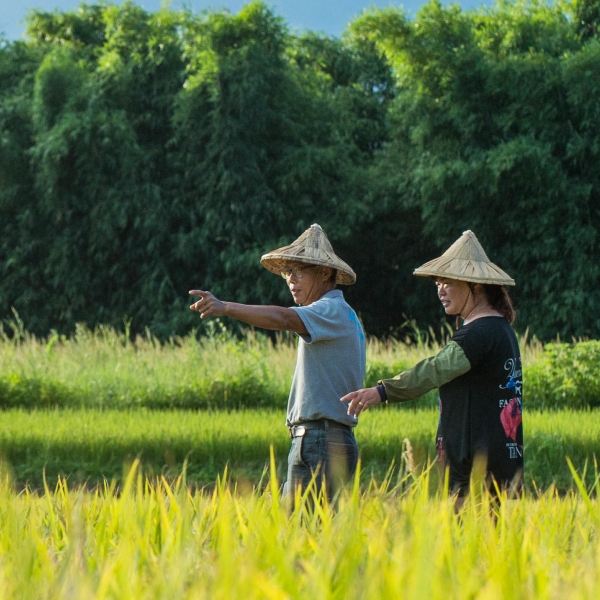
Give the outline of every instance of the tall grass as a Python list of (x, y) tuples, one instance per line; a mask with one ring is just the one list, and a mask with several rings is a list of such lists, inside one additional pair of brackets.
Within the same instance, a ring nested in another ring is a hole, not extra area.
[[(157, 409), (192, 408), (285, 407), (295, 364), (297, 342), (295, 336), (285, 334), (272, 338), (250, 330), (242, 340), (231, 336), (221, 322), (217, 320), (209, 323), (208, 335), (179, 337), (162, 344), (150, 335), (130, 340), (127, 330), (121, 332), (105, 327), (99, 327), (92, 331), (80, 325), (70, 339), (53, 333), (46, 339), (39, 339), (18, 328), (10, 338), (6, 333), (0, 337), (0, 405), (7, 407), (91, 407), (120, 408), (145, 407)], [(391, 376), (427, 355), (429, 349), (422, 345), (409, 345), (395, 341), (386, 343), (370, 340), (367, 381), (372, 383), (382, 376)]]
[(212, 491), (190, 491), (181, 477), (171, 486), (164, 478), (149, 482), (133, 468), (120, 490), (108, 484), (93, 491), (70, 490), (64, 481), (44, 494), (15, 493), (6, 477), (0, 483), (0, 595), (4, 600), (121, 599), (302, 599), (309, 598), (351, 600), (399, 598), (450, 599), (478, 598), (587, 599), (600, 597), (600, 513), (598, 503), (585, 488), (561, 498), (551, 491), (536, 497), (503, 502), (493, 511), (485, 497), (473, 493), (459, 518), (455, 517), (451, 501), (443, 493), (431, 498), (426, 474), (393, 487), (388, 481), (362, 491), (357, 485), (342, 496), (334, 510), (323, 498), (315, 504), (302, 497), (290, 514), (278, 499), (278, 481), (273, 477), (254, 490), (237, 491), (221, 479)]
[[(193, 333), (161, 344), (149, 334), (131, 340), (126, 326), (122, 333), (106, 326), (91, 331), (81, 325), (70, 338), (53, 333), (48, 338), (39, 339), (27, 333), (18, 319), (12, 322), (12, 335), (0, 328), (0, 407), (48, 408), (65, 407), (180, 409), (285, 408), (296, 357), (296, 337), (288, 334), (273, 338), (250, 330), (242, 339), (233, 337), (220, 320), (210, 321), (204, 328), (202, 338)], [(556, 408), (582, 408), (600, 405), (600, 342), (582, 342), (574, 344), (554, 344), (544, 347), (538, 341), (523, 339), (525, 407)], [(416, 336), (384, 341), (369, 339), (365, 386), (374, 385), (378, 378), (391, 377), (438, 350), (444, 342), (418, 332)], [(418, 402), (420, 406), (436, 406), (436, 392), (431, 392)]]
[(294, 348), (284, 337), (276, 347), (268, 337), (251, 333), (243, 340), (237, 340), (213, 323), (212, 334), (199, 339), (194, 335), (173, 339), (168, 344), (161, 344), (149, 334), (131, 341), (126, 331), (122, 333), (111, 328), (99, 327), (93, 332), (80, 325), (71, 339), (53, 334), (47, 339), (38, 339), (24, 332), (20, 338), (5, 339), (1, 342), (0, 403), (6, 406), (40, 407), (58, 407), (75, 406), (127, 408), (137, 407), (165, 408), (225, 408), (284, 405), (294, 364)]

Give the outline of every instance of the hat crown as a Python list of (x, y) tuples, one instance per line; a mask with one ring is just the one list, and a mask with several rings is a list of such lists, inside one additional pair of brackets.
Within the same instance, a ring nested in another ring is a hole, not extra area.
[[(322, 253), (325, 253), (328, 257), (334, 253), (333, 248), (326, 234), (320, 225), (316, 224), (313, 224), (296, 240), (295, 244), (304, 241), (304, 248), (299, 248), (299, 254), (304, 254), (305, 257), (315, 258), (319, 258)], [(305, 239), (303, 240), (304, 235)]]
[(473, 232), (470, 230), (466, 230), (460, 238), (453, 243), (443, 254), (443, 256), (466, 260), (489, 263), (491, 262), (487, 256), (483, 248)]

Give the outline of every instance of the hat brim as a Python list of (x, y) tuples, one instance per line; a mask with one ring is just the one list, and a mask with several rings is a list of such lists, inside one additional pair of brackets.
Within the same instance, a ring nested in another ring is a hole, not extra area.
[(515, 281), (494, 263), (460, 259), (442, 256), (427, 263), (414, 270), (414, 275), (419, 276), (440, 277), (462, 281), (482, 284), (515, 286)]
[(346, 285), (353, 285), (356, 281), (356, 275), (349, 265), (336, 256), (336, 260), (325, 261), (314, 257), (306, 258), (299, 256), (276, 252), (263, 255), (261, 259), (261, 263), (266, 269), (275, 274), (279, 275), (289, 262), (295, 262), (303, 263), (309, 265), (328, 267), (337, 270), (335, 284)]

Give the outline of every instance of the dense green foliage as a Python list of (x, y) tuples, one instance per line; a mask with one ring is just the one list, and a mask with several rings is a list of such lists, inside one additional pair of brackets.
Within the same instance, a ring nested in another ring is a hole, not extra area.
[(539, 356), (539, 360), (525, 370), (529, 389), (532, 396), (532, 406), (539, 408), (579, 408), (600, 407), (600, 341), (589, 341), (572, 344), (561, 344), (555, 343), (546, 345), (543, 353)]
[[(279, 479), (285, 480), (287, 455), (290, 443), (283, 410), (219, 411), (68, 410), (58, 411), (34, 411), (8, 410), (0, 413), (0, 454), (18, 484), (41, 489), (44, 476), (53, 487), (59, 475), (68, 476), (71, 483), (95, 485), (106, 480), (120, 480), (126, 467), (139, 457), (146, 473), (171, 477), (186, 468), (188, 483), (196, 485), (212, 484), (227, 467), (232, 478), (243, 484), (258, 482), (269, 460), (270, 447), (274, 451)], [(553, 482), (561, 491), (573, 486), (567, 458), (571, 460), (590, 485), (597, 476), (593, 462), (599, 458), (600, 412), (566, 410), (550, 413), (529, 410), (524, 417), (525, 449), (525, 478), (528, 490), (547, 489)], [(364, 482), (373, 475), (380, 483), (391, 466), (395, 465), (395, 478), (406, 471), (405, 438), (411, 443), (411, 459), (416, 473), (422, 471), (435, 456), (435, 440), (438, 418), (437, 410), (398, 411), (383, 408), (366, 412), (355, 430), (361, 456)], [(439, 470), (434, 467), (431, 474), (432, 491), (439, 485)]]
[(234, 15), (216, 11), (200, 14), (163, 10), (151, 14), (132, 4), (87, 6), (65, 13), (30, 13), (27, 41), (0, 44), (0, 317), (16, 308), (31, 332), (72, 332), (76, 323), (118, 325), (126, 316), (134, 332), (148, 328), (162, 339), (189, 331), (197, 322), (187, 309), (187, 290), (198, 286), (242, 302), (291, 303), (284, 285), (258, 265), (261, 253), (292, 240), (315, 220), (324, 226), (340, 255), (356, 269), (359, 282), (346, 292), (370, 332), (378, 335), (402, 325), (406, 314), (424, 324), (438, 321), (441, 313), (430, 285), (410, 275), (418, 264), (436, 256), (466, 228), (474, 230), (492, 258), (516, 278), (521, 331), (528, 325), (539, 337), (600, 335), (599, 247), (600, 53), (598, 0), (575, 0), (554, 5), (534, 1), (466, 12), (432, 1), (411, 21), (397, 9), (372, 10), (352, 23), (341, 41), (313, 34), (291, 35), (282, 19), (258, 1)]

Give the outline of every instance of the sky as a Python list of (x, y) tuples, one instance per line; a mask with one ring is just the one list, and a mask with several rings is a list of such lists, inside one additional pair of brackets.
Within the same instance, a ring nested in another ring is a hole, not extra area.
[[(408, 13), (414, 15), (427, 0), (273, 0), (267, 0), (267, 4), (273, 7), (276, 13), (283, 16), (291, 30), (310, 30), (340, 37), (346, 25), (365, 9), (374, 6), (382, 7), (402, 5)], [(24, 20), (28, 10), (35, 8), (50, 12), (56, 9), (63, 11), (71, 10), (81, 4), (82, 0), (0, 0), (0, 33), (10, 40), (21, 39), (25, 28)], [(184, 5), (198, 11), (208, 8), (220, 9), (225, 8), (235, 14), (250, 0), (172, 0), (171, 7), (177, 9)], [(147, 11), (156, 11), (161, 5), (161, 0), (135, 0), (136, 4), (143, 6)], [(464, 8), (476, 7), (484, 4), (489, 5), (492, 0), (453, 0)], [(122, 0), (112, 0), (112, 3), (121, 4)], [(90, 5), (95, 2), (85, 2)]]

